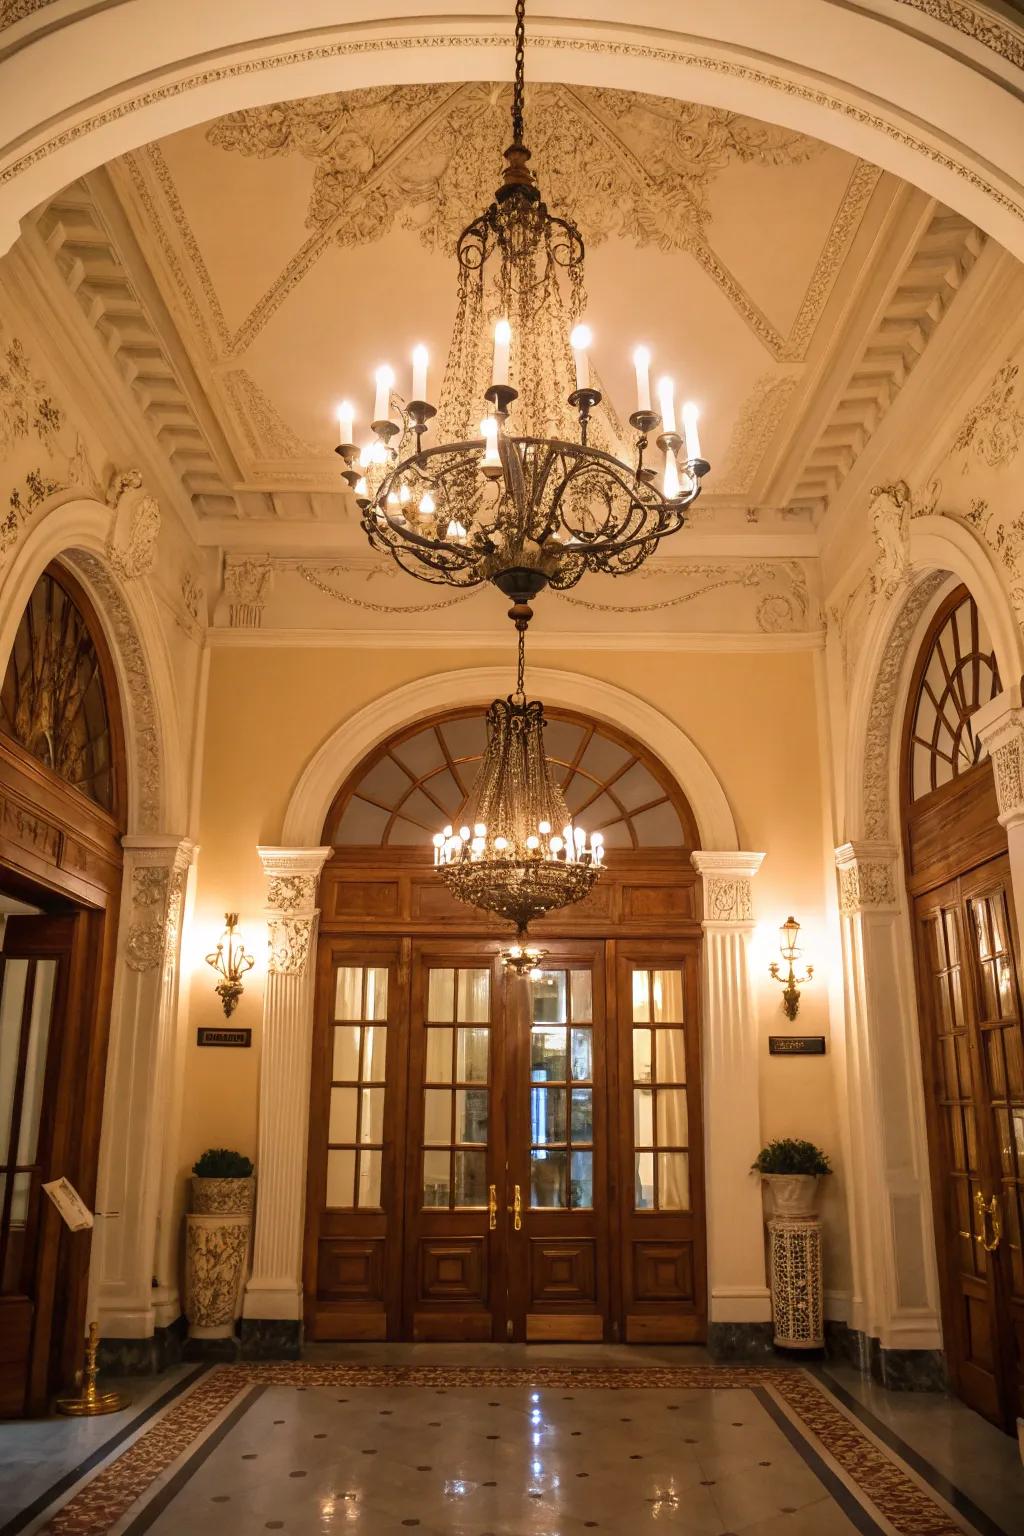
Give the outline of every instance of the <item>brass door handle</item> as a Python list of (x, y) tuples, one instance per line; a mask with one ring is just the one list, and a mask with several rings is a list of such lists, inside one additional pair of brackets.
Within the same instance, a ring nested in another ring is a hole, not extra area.
[(507, 1207), (509, 1213), (514, 1215), (514, 1221), (513, 1225), (515, 1231), (520, 1231), (522, 1227), (522, 1203), (520, 1186), (517, 1183), (514, 1187), (514, 1195), (513, 1204)]
[[(987, 1203), (982, 1192), (978, 1190), (975, 1194), (974, 1201), (981, 1228), (975, 1234), (975, 1241), (981, 1244), (986, 1252), (994, 1252), (999, 1246), (1001, 1239), (1001, 1210), (998, 1195), (994, 1193)], [(987, 1223), (991, 1223), (991, 1240), (989, 1240), (989, 1230)]]
[(497, 1222), (497, 1211), (496, 1184), (489, 1184), (489, 1193), (488, 1206), (489, 1230), (492, 1231), (496, 1230)]

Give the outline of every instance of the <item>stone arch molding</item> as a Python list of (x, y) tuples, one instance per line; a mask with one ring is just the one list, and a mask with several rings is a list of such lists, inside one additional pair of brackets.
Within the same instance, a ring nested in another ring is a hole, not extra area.
[(161, 632), (157, 606), (144, 581), (125, 582), (117, 573), (111, 550), (112, 508), (104, 502), (62, 494), (44, 505), (4, 573), (0, 587), (0, 661), (5, 666), (20, 619), (36, 581), (49, 562), (57, 557), (67, 562), (91, 595), (114, 660), (124, 718), (128, 767), (127, 831), (132, 834), (151, 833), (185, 825), (185, 785), (175, 755), (167, 749), (179, 736), (172, 675)]
[[(955, 582), (962, 582), (973, 595), (990, 634), (1004, 686), (1010, 685), (1024, 673), (1024, 641), (1007, 591), (989, 553), (971, 531), (949, 517), (936, 513), (912, 516), (907, 495), (906, 557), (902, 564), (879, 557), (883, 572), (867, 624), (860, 662), (851, 691), (849, 771), (847, 790), (847, 841), (892, 845), (899, 837), (898, 770), (900, 730), (913, 665), (921, 635), (942, 594)], [(875, 502), (899, 500), (900, 486), (879, 488)]]
[[(325, 821), (339, 788), (367, 754), (398, 730), (441, 711), (477, 700), (483, 705), (508, 692), (508, 668), (475, 668), (445, 672), (407, 684), (370, 703), (337, 727), (312, 757), (295, 786), (284, 819), (281, 842), (288, 847), (317, 847), (320, 842)], [(702, 848), (730, 852), (739, 848), (735, 819), (722, 786), (710, 764), (690, 738), (656, 709), (628, 692), (586, 676), (561, 670), (533, 667), (530, 674), (531, 692), (551, 705), (570, 708), (628, 732), (644, 742), (676, 779), (696, 818)]]
[[(529, 70), (533, 78), (628, 89), (725, 107), (814, 135), (908, 179), (964, 214), (1024, 258), (1023, 108), (1014, 87), (1024, 53), (1021, 28), (972, 4), (952, 6), (941, 0), (864, 0), (854, 8), (822, 0), (791, 0), (782, 24), (777, 9), (759, 0), (735, 0), (728, 6), (680, 7), (677, 0), (646, 0), (635, 20), (624, 21), (618, 0), (595, 0), (583, 9), (571, 0), (552, 0), (534, 27)], [(508, 3), (476, 0), (409, 0), (398, 16), (384, 0), (361, 0), (340, 10), (334, 0), (246, 0), (210, 5), (204, 0), (122, 0), (100, 6), (81, 0), (55, 5), (29, 0), (3, 40), (12, 44), (0, 72), (0, 249), (13, 242), (22, 215), (91, 168), (143, 143), (238, 108), (335, 90), (384, 84), (508, 78), (510, 70)]]

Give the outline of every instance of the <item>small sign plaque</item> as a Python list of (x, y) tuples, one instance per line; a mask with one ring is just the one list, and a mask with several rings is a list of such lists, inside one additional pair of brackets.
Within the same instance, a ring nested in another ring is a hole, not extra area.
[(74, 1232), (92, 1228), (94, 1224), (93, 1215), (70, 1182), (66, 1178), (62, 1177), (53, 1181), (44, 1183), (42, 1187), (60, 1214), (68, 1228)]
[(197, 1045), (201, 1047), (218, 1047), (247, 1048), (251, 1046), (251, 1028), (211, 1027), (197, 1027)]
[(769, 1054), (774, 1055), (786, 1056), (803, 1055), (822, 1055), (826, 1053), (825, 1036), (790, 1036), (770, 1035), (769, 1040)]

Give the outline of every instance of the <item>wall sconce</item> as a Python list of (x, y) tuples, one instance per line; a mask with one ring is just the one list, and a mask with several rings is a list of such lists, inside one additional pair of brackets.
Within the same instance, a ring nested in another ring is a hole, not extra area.
[(254, 957), (247, 952), (240, 936), (236, 931), (238, 913), (225, 913), (226, 927), (219, 940), (215, 951), (206, 956), (206, 961), (222, 978), (214, 989), (222, 1001), (225, 1016), (230, 1018), (244, 989), (240, 978), (255, 965)]
[(800, 989), (813, 979), (813, 965), (807, 964), (804, 976), (798, 976), (793, 966), (802, 953), (798, 945), (800, 925), (793, 916), (789, 916), (780, 929), (780, 952), (788, 967), (787, 973), (783, 975), (777, 962), (772, 962), (769, 968), (772, 979), (784, 983), (783, 1008), (789, 1020), (795, 1020), (799, 1009)]

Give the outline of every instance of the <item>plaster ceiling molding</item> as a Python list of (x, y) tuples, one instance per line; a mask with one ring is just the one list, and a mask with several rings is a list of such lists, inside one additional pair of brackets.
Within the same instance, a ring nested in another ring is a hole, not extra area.
[(683, 608), (703, 598), (732, 589), (749, 593), (746, 628), (765, 634), (793, 633), (815, 629), (820, 621), (817, 605), (811, 598), (805, 567), (797, 560), (722, 561), (716, 562), (662, 560), (643, 568), (639, 578), (649, 581), (656, 578), (672, 579), (684, 588), (661, 598), (630, 603), (610, 603), (559, 592), (551, 595), (562, 603), (591, 614), (622, 614), (634, 616)]
[(860, 355), (788, 495), (789, 505), (826, 508), (904, 386), (983, 248), (986, 238), (974, 225), (940, 204), (893, 289), (883, 312), (864, 342)]
[(362, 597), (346, 589), (345, 584), (360, 576), (365, 583), (375, 576), (393, 577), (398, 575), (398, 568), (392, 563), (369, 569), (361, 562), (333, 563), (319, 567), (304, 563), (288, 562), (302, 580), (336, 602), (361, 611), (380, 615), (399, 614), (421, 614), (441, 611), (460, 606), (479, 593), (477, 588), (461, 591), (439, 599), (408, 603), (394, 603)]
[(229, 481), (237, 477), (237, 465), (220, 463), (225, 454), (211, 442), (211, 412), (204, 421), (200, 415), (202, 392), (190, 378), (188, 388), (181, 376), (184, 357), (172, 358), (173, 338), (163, 336), (140, 296), (140, 273), (130, 271), (94, 195), (93, 178), (65, 189), (38, 214), (37, 226), (51, 259), (129, 389), (141, 413), (197, 510), (235, 515), (237, 510)]
[(751, 491), (769, 445), (775, 436), (783, 416), (792, 399), (798, 383), (798, 375), (794, 373), (780, 375), (768, 371), (758, 379), (741, 407), (733, 427), (722, 471), (714, 476), (717, 494), (743, 496)]
[[(243, 367), (223, 370), (220, 377), (233, 408), (235, 417), (256, 459), (287, 461), (299, 459), (326, 460), (332, 454), (334, 443), (327, 438), (318, 444), (308, 443), (291, 429), (250, 374)], [(337, 487), (336, 473), (330, 483)]]
[(969, 3), (969, 0), (897, 0), (902, 4), (908, 6), (992, 51), (1017, 68), (1024, 69), (1024, 29), (997, 15), (986, 5)]
[(175, 616), (181, 627), (194, 639), (201, 639), (207, 627), (206, 600), (206, 592), (201, 580), (187, 567), (182, 573), (178, 587), (184, 611), (184, 618), (176, 612)]
[(0, 0), (0, 32), (44, 9), (56, 0)]
[(873, 488), (868, 516), (877, 553), (871, 571), (871, 589), (873, 597), (890, 602), (910, 583), (909, 529), (911, 509), (911, 494), (905, 480)]

